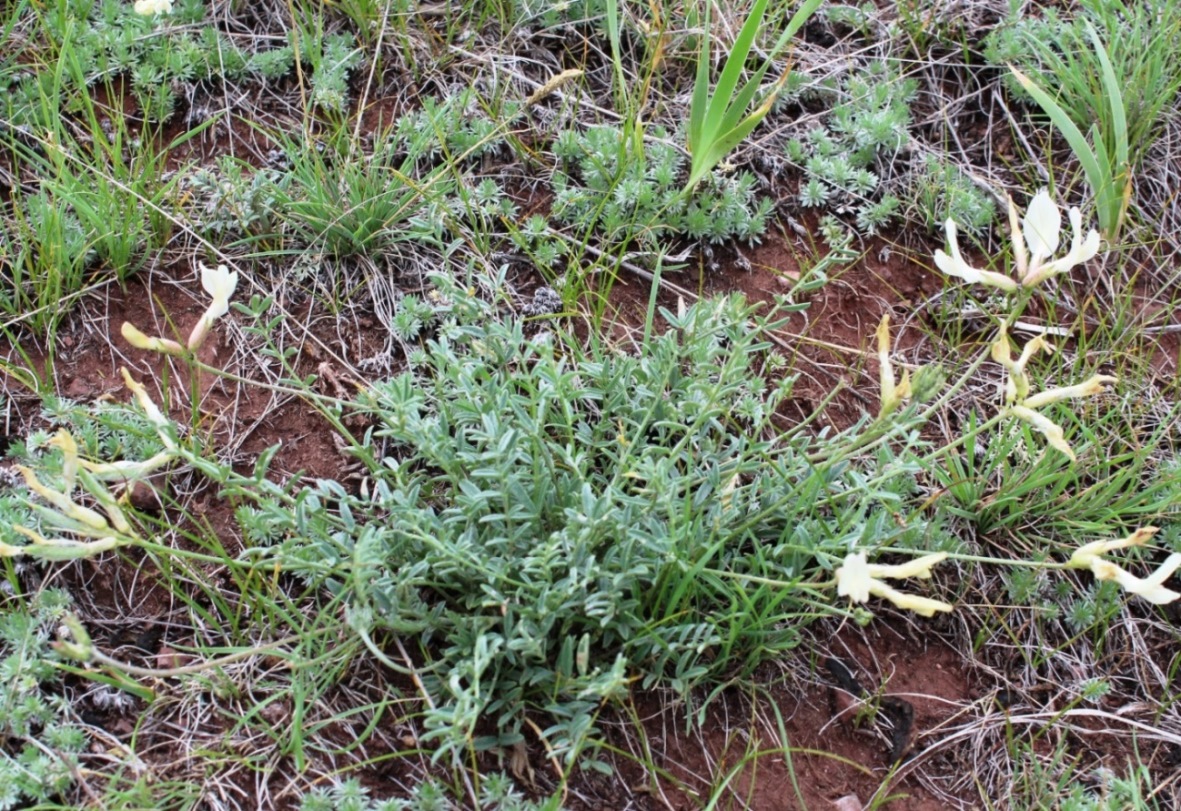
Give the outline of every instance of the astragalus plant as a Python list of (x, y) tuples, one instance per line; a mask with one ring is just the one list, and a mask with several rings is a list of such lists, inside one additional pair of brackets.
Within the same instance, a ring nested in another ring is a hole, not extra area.
[[(905, 537), (912, 546), (922, 542), (923, 520), (900, 530), (880, 505), (900, 499), (912, 481), (905, 475), (884, 476), (871, 495), (851, 466), (819, 463), (807, 454), (840, 446), (777, 431), (777, 411), (791, 391), (792, 378), (769, 384), (764, 373), (779, 362), (764, 336), (777, 321), (733, 296), (663, 313), (670, 328), (630, 352), (582, 342), (549, 325), (545, 330), (503, 317), (474, 291), (504, 289), (497, 279), (461, 284), (439, 276), (427, 298), (435, 310), (409, 371), (371, 386), (357, 404), (372, 423), (352, 452), (368, 465), (368, 479), (358, 491), (328, 480), (295, 495), (271, 486), (249, 491), (239, 517), (247, 537), (273, 540), (245, 553), (267, 572), (278, 567), (326, 590), (347, 606), (347, 622), (379, 659), (400, 670), (415, 662), (427, 705), (423, 740), (444, 753), (515, 745), (542, 736), (553, 756), (574, 761), (591, 739), (602, 703), (625, 696), (631, 684), (662, 684), (681, 690), (741, 673), (797, 644), (800, 624), (808, 617), (845, 611), (812, 586), (851, 550)], [(408, 660), (389, 640), (413, 641)]]

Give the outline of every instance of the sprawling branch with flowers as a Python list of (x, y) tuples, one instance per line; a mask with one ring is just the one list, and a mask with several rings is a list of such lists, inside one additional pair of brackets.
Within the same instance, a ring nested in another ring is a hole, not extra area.
[[(945, 224), (950, 254), (935, 250), (934, 263), (944, 273), (968, 282), (986, 285), (1008, 292), (1029, 292), (1048, 279), (1066, 272), (1096, 256), (1100, 246), (1099, 233), (1092, 228), (1084, 237), (1081, 211), (1075, 206), (1068, 213), (1072, 228), (1071, 247), (1064, 256), (1052, 260), (1059, 247), (1062, 215), (1046, 189), (1040, 189), (1031, 201), (1024, 218), (1020, 219), (1011, 197), (1008, 205), (1015, 276), (974, 268), (964, 260), (958, 246), (956, 223), (950, 219)], [(1042, 434), (1050, 445), (1076, 462), (1076, 455), (1065, 438), (1063, 429), (1038, 409), (1064, 400), (1096, 395), (1106, 390), (1106, 385), (1118, 382), (1114, 376), (1097, 374), (1077, 385), (1052, 388), (1035, 394), (1030, 393), (1030, 381), (1025, 369), (1029, 360), (1039, 352), (1053, 353), (1054, 347), (1041, 335), (1026, 343), (1017, 359), (1013, 360), (1008, 331), (1009, 324), (1017, 318), (1015, 314), (1001, 321), (999, 335), (991, 345), (991, 358), (1006, 368), (1007, 375), (1004, 388), (1004, 414), (1020, 419)]]
[[(94, 462), (80, 458), (76, 441), (68, 431), (60, 430), (49, 443), (62, 453), (61, 487), (53, 487), (42, 482), (34, 471), (24, 466), (16, 466), (28, 488), (40, 501), (29, 500), (29, 508), (39, 518), (42, 529), (51, 528), (56, 532), (48, 537), (37, 530), (21, 526), (13, 526), (14, 531), (30, 540), (25, 546), (0, 542), (0, 557), (30, 556), (48, 560), (68, 560), (91, 556), (136, 542), (138, 537), (134, 528), (127, 519), (119, 500), (104, 483), (108, 481), (138, 482), (181, 456), (173, 425), (152, 401), (143, 386), (122, 369), (123, 378), (163, 443), (164, 450), (148, 459), (140, 461)], [(96, 502), (101, 511), (79, 504), (73, 493), (79, 488)]]

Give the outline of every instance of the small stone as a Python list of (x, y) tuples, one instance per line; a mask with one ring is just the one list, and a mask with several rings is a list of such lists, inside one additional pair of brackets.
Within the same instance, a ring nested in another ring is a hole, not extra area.
[(864, 811), (864, 807), (857, 796), (851, 794), (843, 797), (833, 802), (833, 811)]

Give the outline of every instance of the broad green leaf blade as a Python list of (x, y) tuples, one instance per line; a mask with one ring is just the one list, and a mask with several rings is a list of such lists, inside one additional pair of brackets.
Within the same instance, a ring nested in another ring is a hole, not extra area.
[(708, 139), (715, 139), (735, 127), (745, 116), (748, 108), (761, 87), (762, 80), (766, 73), (769, 63), (760, 68), (742, 88), (734, 98), (717, 123), (716, 127), (708, 132)]
[[(1107, 198), (1103, 211), (1106, 222), (1101, 221), (1101, 228), (1109, 241), (1115, 241), (1125, 218), (1133, 189), (1125, 105), (1115, 72), (1106, 50), (1093, 26), (1087, 21), (1087, 29), (1102, 67), (1102, 79), (1112, 118), (1112, 134), (1115, 141), (1114, 165), (1108, 166), (1108, 178), (1109, 186)], [(1104, 145), (1103, 154), (1108, 154)]]
[(1106, 235), (1111, 235), (1113, 228), (1117, 226), (1118, 218), (1118, 202), (1115, 197), (1115, 186), (1107, 146), (1098, 125), (1093, 125), (1090, 130), (1090, 134), (1094, 147), (1095, 155), (1104, 179), (1102, 188), (1094, 188), (1096, 200), (1096, 209), (1101, 231)]
[(1102, 68), (1102, 79), (1111, 110), (1113, 134), (1115, 141), (1115, 164), (1114, 169), (1120, 176), (1128, 172), (1129, 148), (1127, 133), (1127, 123), (1125, 105), (1115, 72), (1106, 50), (1093, 26), (1087, 20), (1086, 25), (1087, 31), (1093, 43)]

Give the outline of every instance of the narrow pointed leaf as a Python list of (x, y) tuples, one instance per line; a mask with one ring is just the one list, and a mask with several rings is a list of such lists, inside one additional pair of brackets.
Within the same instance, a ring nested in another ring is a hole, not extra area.
[(1026, 90), (1032, 95), (1067, 141), (1083, 168), (1092, 189), (1098, 198), (1102, 188), (1110, 178), (1106, 176), (1095, 153), (1083, 134), (1069, 117), (1065, 110), (1056, 103), (1052, 97), (1021, 72), (1010, 66), (1010, 70)]
[(690, 154), (695, 153), (701, 146), (705, 116), (710, 101), (709, 96), (710, 28), (710, 15), (711, 3), (707, 0), (704, 27), (698, 59), (697, 72), (691, 106), (688, 133), (688, 143)]
[(718, 81), (707, 116), (706, 129), (716, 132), (732, 99), (762, 21), (769, 0), (756, 0), (746, 21), (736, 38)]

